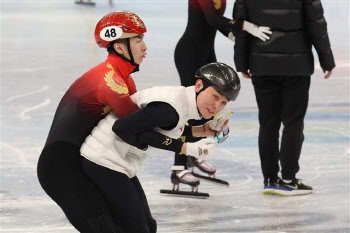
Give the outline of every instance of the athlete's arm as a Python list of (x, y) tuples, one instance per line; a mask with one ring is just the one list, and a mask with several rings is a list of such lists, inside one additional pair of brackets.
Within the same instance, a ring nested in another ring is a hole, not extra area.
[(192, 130), (192, 126), (188, 125), (185, 125), (182, 135), (191, 136), (192, 138), (193, 135)]
[(123, 141), (140, 149), (146, 149), (148, 145), (158, 148), (173, 151), (179, 153), (183, 144), (181, 141), (166, 136), (153, 130), (157, 127), (167, 130), (171, 130), (178, 124), (179, 118), (178, 114), (172, 106), (163, 102), (152, 102), (145, 107), (130, 115), (116, 121), (112, 128), (113, 130)]
[(218, 28), (218, 32), (219, 30), (225, 37), (229, 37), (228, 36), (231, 31), (230, 28), (226, 27), (228, 28)]
[(99, 98), (102, 103), (111, 108), (119, 119), (139, 110), (138, 106), (134, 103), (130, 97), (131, 93), (136, 91), (135, 85), (131, 77), (126, 78), (126, 82), (120, 78), (113, 76), (113, 79), (108, 79), (102, 82), (101, 83), (99, 89)]
[(233, 34), (235, 34), (241, 31), (242, 31), (243, 21), (244, 20), (236, 20), (232, 19), (232, 20), (220, 15), (218, 15), (214, 12), (216, 11), (214, 4), (212, 0), (201, 0), (197, 2), (200, 5), (201, 9), (204, 14), (207, 21), (210, 25), (221, 29), (219, 30), (223, 30), (228, 31), (226, 30), (232, 31)]
[[(236, 68), (238, 72), (245, 72), (249, 70), (249, 34), (245, 32), (243, 32), (236, 36), (235, 44), (234, 49), (234, 60)], [(247, 20), (247, 11), (246, 4), (244, 0), (236, 0), (234, 4), (233, 14), (233, 18), (239, 19), (242, 20)], [(250, 76), (246, 75), (245, 77), (247, 78)]]
[(222, 29), (218, 28), (218, 29), (221, 33), (232, 41), (235, 41), (235, 37), (231, 30), (229, 29), (230, 30)]

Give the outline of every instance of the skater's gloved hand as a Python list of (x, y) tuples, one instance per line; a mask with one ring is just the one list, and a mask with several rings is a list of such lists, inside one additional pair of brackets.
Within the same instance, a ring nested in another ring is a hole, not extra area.
[(243, 30), (247, 31), (247, 32), (263, 41), (265, 41), (269, 39), (269, 37), (265, 34), (272, 34), (269, 27), (266, 27), (258, 26), (249, 22), (245, 21), (244, 20), (243, 26)]
[(214, 152), (216, 141), (212, 139), (206, 138), (204, 139), (202, 139), (199, 141), (191, 143), (187, 142), (186, 145), (186, 155), (188, 156), (192, 156), (198, 159), (199, 162), (203, 160), (209, 160), (212, 156)]
[(222, 129), (228, 124), (229, 118), (234, 114), (230, 111), (227, 111), (227, 112), (219, 116), (216, 114), (215, 113), (214, 118), (211, 122), (210, 120), (209, 126), (212, 130), (217, 131), (221, 133)]
[(220, 133), (218, 132), (217, 132), (215, 137), (218, 141), (218, 143), (222, 143), (228, 138), (230, 131), (228, 126), (225, 126), (222, 131), (222, 135), (221, 133), (220, 135), (221, 131)]

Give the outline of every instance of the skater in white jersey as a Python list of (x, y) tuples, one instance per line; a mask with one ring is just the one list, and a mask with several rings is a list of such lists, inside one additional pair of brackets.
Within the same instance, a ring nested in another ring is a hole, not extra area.
[[(179, 86), (155, 87), (137, 92), (130, 97), (137, 104), (140, 110), (132, 114), (119, 119), (112, 113), (108, 114), (105, 118), (101, 120), (86, 139), (81, 148), (82, 162), (83, 171), (95, 184), (103, 194), (106, 200), (110, 205), (112, 212), (113, 220), (118, 223), (118, 228), (123, 232), (149, 232), (147, 225), (147, 218), (150, 214), (148, 204), (142, 187), (136, 175), (141, 165), (149, 156), (149, 147), (154, 147), (179, 153), (185, 156), (192, 156), (200, 160), (208, 160), (212, 156), (216, 140), (208, 138), (192, 143), (177, 140), (185, 130), (191, 132), (193, 136), (202, 137), (213, 136), (225, 126), (225, 122), (215, 121), (210, 121), (200, 126), (186, 127), (185, 123), (190, 119), (208, 119), (223, 110), (226, 104), (238, 96), (240, 89), (240, 81), (236, 72), (226, 64), (215, 62), (201, 67), (196, 74), (197, 80), (195, 86), (185, 87)], [(172, 179), (175, 190), (178, 184), (177, 179)], [(195, 185), (192, 191), (196, 191)]]

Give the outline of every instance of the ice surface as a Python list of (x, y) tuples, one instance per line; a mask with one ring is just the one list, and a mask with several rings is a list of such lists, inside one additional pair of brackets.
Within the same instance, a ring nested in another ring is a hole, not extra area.
[[(107, 1), (98, 1), (95, 7), (76, 6), (73, 1), (44, 1), (1, 1), (1, 143), (0, 232), (76, 232), (57, 205), (43, 192), (36, 178), (36, 163), (49, 129), (54, 112), (61, 97), (70, 84), (84, 72), (104, 60), (107, 54), (95, 44), (93, 34), (95, 23), (105, 14), (111, 11), (122, 9), (134, 11), (142, 17), (148, 29), (145, 39), (148, 46), (148, 55), (139, 72), (133, 76), (139, 89), (160, 85), (180, 85), (173, 57), (174, 48), (185, 28), (187, 20), (187, 1), (157, 1), (115, 0), (111, 7)], [(258, 125), (255, 98), (250, 80), (242, 79), (242, 93), (232, 107), (235, 112), (230, 124), (232, 134), (226, 142), (218, 146), (217, 153), (212, 161), (218, 170), (217, 177), (229, 181), (232, 186), (224, 187), (202, 181), (199, 191), (211, 193), (211, 197), (207, 200), (161, 196), (158, 189), (170, 188), (170, 167), (173, 161), (172, 153), (156, 151), (145, 165), (139, 175), (149, 201), (152, 212), (158, 223), (159, 232), (175, 233), (182, 232), (350, 232), (349, 208), (349, 136), (349, 2), (328, 0), (323, 2), (331, 42), (337, 65), (330, 80), (325, 80), (318, 63), (312, 79), (309, 110), (305, 122), (305, 141), (300, 161), (301, 169), (298, 176), (315, 189), (312, 195), (294, 197), (262, 196), (262, 179), (257, 144)], [(233, 43), (218, 33), (216, 41), (217, 60), (233, 65)], [(229, 1), (225, 16), (231, 17), (233, 2)]]

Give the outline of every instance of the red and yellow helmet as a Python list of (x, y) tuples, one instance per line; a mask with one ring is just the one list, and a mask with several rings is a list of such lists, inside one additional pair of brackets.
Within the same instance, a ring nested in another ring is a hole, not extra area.
[(145, 33), (147, 30), (142, 20), (135, 14), (131, 12), (127, 11), (118, 11), (107, 14), (97, 23), (95, 30), (95, 40), (99, 47), (105, 48), (113, 41), (120, 39), (128, 38)]

